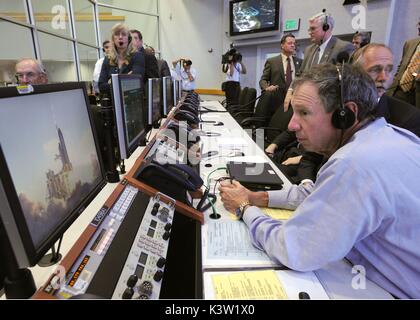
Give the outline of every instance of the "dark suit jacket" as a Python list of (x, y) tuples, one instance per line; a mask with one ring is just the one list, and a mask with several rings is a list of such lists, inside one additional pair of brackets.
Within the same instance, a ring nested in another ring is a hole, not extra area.
[[(324, 64), (329, 63), (336, 64), (337, 55), (342, 52), (347, 52), (350, 57), (354, 49), (352, 43), (345, 41), (341, 40), (334, 36), (332, 36), (320, 60), (319, 64)], [(316, 44), (312, 44), (305, 48), (304, 53), (304, 59), (301, 66), (301, 73), (309, 70), (315, 54), (318, 47)]]
[(170, 70), (168, 65), (166, 61), (162, 59), (157, 59), (159, 75), (159, 77), (171, 76)]
[[(282, 105), (288, 88), (286, 86), (285, 72), (282, 60), (281, 55), (280, 55), (267, 59), (260, 82), (259, 82), (261, 89), (265, 89), (270, 85), (277, 85), (280, 87), (275, 91), (270, 93), (271, 115), (274, 114), (275, 110)], [(295, 73), (299, 72), (302, 60), (293, 56), (293, 61), (295, 69)]]
[[(281, 55), (280, 55), (270, 58), (266, 61), (261, 79), (259, 83), (261, 89), (264, 89), (271, 85), (278, 85), (281, 92), (287, 90), (286, 86), (285, 73), (284, 69)], [(299, 72), (302, 60), (293, 56), (293, 61), (296, 73)]]
[(407, 67), (410, 62), (413, 55), (414, 54), (417, 47), (420, 43), (420, 38), (416, 38), (414, 39), (408, 40), (404, 45), (402, 56), (400, 63), (397, 69), (397, 71), (394, 77), (393, 82), (392, 84), (387, 92), (387, 94), (392, 96), (395, 92), (399, 86), (399, 83)]
[(159, 72), (158, 65), (156, 57), (152, 54), (145, 52), (144, 48), (142, 48), (138, 51), (144, 56), (145, 67), (145, 71), (144, 82), (146, 83), (149, 78), (159, 78)]
[(377, 107), (377, 117), (384, 117), (388, 123), (408, 130), (414, 133), (420, 137), (420, 110), (410, 104), (398, 99), (384, 95), (383, 95), (380, 100)]

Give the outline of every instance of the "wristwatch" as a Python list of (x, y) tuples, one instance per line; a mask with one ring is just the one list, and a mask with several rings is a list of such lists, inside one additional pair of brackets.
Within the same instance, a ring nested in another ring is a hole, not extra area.
[(242, 219), (242, 217), (244, 213), (246, 207), (250, 205), (250, 202), (248, 201), (244, 201), (246, 202), (242, 202), (239, 207), (235, 210), (235, 215), (238, 219), (238, 220)]

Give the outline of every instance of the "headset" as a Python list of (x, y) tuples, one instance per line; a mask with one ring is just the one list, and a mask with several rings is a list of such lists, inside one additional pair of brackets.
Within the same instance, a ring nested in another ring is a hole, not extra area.
[(355, 122), (356, 118), (354, 112), (344, 105), (344, 88), (343, 84), (344, 78), (343, 79), (344, 66), (343, 62), (341, 73), (338, 65), (336, 67), (338, 75), (340, 91), (340, 101), (339, 108), (333, 112), (332, 118), (332, 123), (335, 128), (343, 130), (350, 128)]
[(328, 21), (328, 14), (326, 13), (326, 9), (323, 9), (322, 11), (325, 15), (325, 20), (323, 24), (322, 29), (325, 32), (327, 32), (330, 28)]
[(131, 33), (129, 31), (128, 33), (128, 45), (131, 43), (132, 39)]

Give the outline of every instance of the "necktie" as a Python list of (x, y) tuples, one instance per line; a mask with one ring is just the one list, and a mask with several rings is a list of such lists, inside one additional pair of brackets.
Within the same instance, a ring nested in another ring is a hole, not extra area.
[(315, 51), (315, 54), (314, 54), (312, 62), (311, 67), (317, 65), (319, 60), (320, 48), (319, 46), (318, 46)]
[(414, 81), (413, 73), (419, 73), (420, 65), (420, 43), (417, 47), (416, 51), (413, 55), (410, 62), (405, 71), (402, 77), (401, 76), (400, 85), (401, 89), (405, 92), (408, 92), (412, 88)]
[(292, 71), (291, 66), (290, 57), (287, 57), (287, 62), (286, 75), (285, 80), (286, 78), (286, 88), (290, 88), (289, 87), (292, 81)]

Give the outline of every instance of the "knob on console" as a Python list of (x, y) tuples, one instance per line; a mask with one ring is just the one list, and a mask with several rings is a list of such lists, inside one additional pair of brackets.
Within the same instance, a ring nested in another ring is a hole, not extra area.
[(164, 275), (163, 271), (160, 270), (156, 271), (156, 272), (153, 278), (156, 282), (157, 282), (161, 281), (163, 277), (163, 273)]
[(123, 299), (130, 299), (132, 298), (134, 294), (134, 290), (133, 289), (128, 287), (128, 289), (127, 287), (123, 293), (122, 298)]
[(163, 268), (166, 262), (166, 259), (162, 257), (160, 258), (159, 259), (156, 264), (158, 268)]
[(127, 281), (127, 286), (131, 288), (133, 288), (136, 284), (138, 280), (138, 276), (134, 274), (132, 275), (131, 275)]
[(170, 232), (166, 231), (163, 235), (162, 237), (164, 240), (168, 240), (170, 237)]
[(171, 223), (167, 223), (164, 228), (165, 231), (170, 231), (172, 226), (172, 224)]

